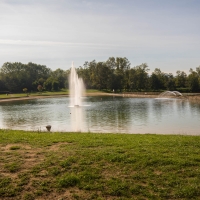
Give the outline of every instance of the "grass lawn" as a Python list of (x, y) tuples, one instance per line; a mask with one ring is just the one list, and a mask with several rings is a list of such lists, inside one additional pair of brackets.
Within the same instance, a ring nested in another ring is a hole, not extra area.
[(200, 136), (156, 135), (111, 134), (75, 133), (58, 133), (36, 132), (0, 130), (0, 199), (17, 199), (21, 200), (44, 199), (108, 199), (181, 199), (200, 199)]

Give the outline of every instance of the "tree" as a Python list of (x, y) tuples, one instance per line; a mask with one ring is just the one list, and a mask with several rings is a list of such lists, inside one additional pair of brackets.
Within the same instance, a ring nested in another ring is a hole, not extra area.
[(150, 78), (150, 88), (154, 90), (158, 90), (161, 89), (161, 82), (158, 76), (154, 73), (153, 72)]
[(165, 82), (166, 80), (165, 73), (160, 70), (159, 68), (155, 68), (155, 69), (153, 73), (156, 77), (157, 81), (156, 86), (154, 84), (154, 89), (155, 87), (159, 90), (162, 89), (166, 89)]
[(183, 71), (178, 70), (176, 73), (175, 81), (176, 87), (181, 88), (182, 88), (186, 87), (187, 79), (187, 74)]
[(129, 77), (128, 81), (130, 82), (128, 82), (130, 90), (132, 91), (137, 89), (136, 82), (137, 77), (136, 76), (136, 69), (135, 68), (131, 68), (129, 71)]
[(196, 68), (196, 71), (199, 76), (200, 76), (200, 66)]
[(175, 88), (175, 80), (172, 73), (167, 74), (166, 72), (165, 77), (165, 86), (167, 90), (175, 90), (176, 86)]
[(51, 91), (55, 91), (59, 90), (59, 81), (56, 79), (52, 77), (50, 77), (44, 82), (44, 86), (45, 90)]
[(7, 89), (12, 92), (17, 92), (21, 91), (22, 88), (26, 87), (25, 69), (23, 64), (21, 63), (10, 63), (6, 62), (8, 63), (4, 63), (1, 69), (0, 69), (2, 80)]
[(53, 80), (52, 83), (52, 89), (50, 90), (54, 91), (58, 91), (59, 89), (59, 81), (55, 80)]
[(142, 65), (137, 66), (133, 69), (135, 69), (135, 86), (137, 90), (147, 89), (148, 85), (148, 70), (149, 72), (148, 65), (145, 63), (140, 64)]
[(25, 94), (26, 92), (28, 97), (28, 93), (27, 93), (28, 89), (27, 88), (23, 88), (23, 91)]
[(19, 62), (12, 63), (6, 62), (8, 63), (4, 63), (0, 70), (1, 78), (4, 84), (7, 89), (13, 92), (20, 92), (23, 88), (27, 87), (30, 90), (37, 90), (38, 83), (39, 84), (43, 84), (39, 82), (41, 81), (39, 80), (45, 80), (49, 77), (51, 70), (45, 66), (41, 65), (38, 65), (33, 63), (23, 64)]
[(42, 85), (38, 85), (37, 90), (40, 92), (42, 92), (43, 88)]
[(195, 92), (199, 91), (199, 76), (197, 72), (193, 71), (193, 69), (190, 69), (190, 74), (188, 76), (188, 84), (190, 91)]
[(115, 65), (116, 67), (114, 72), (116, 76), (115, 79), (115, 84), (117, 80), (118, 84), (116, 85), (119, 87), (116, 89), (120, 89), (120, 92), (123, 88), (125, 90), (129, 88), (128, 79), (129, 81), (128, 73), (126, 72), (128, 72), (130, 68), (130, 64), (129, 60), (125, 57), (124, 58), (118, 57), (117, 57), (115, 61), (116, 63)]
[[(56, 85), (58, 82), (58, 86), (56, 86), (57, 89), (56, 90), (60, 89), (65, 88), (65, 83), (68, 78), (68, 76), (67, 72), (59, 68), (55, 70), (56, 71), (51, 72), (50, 77), (53, 77), (54, 80), (56, 80)], [(53, 88), (55, 88), (54, 85)]]

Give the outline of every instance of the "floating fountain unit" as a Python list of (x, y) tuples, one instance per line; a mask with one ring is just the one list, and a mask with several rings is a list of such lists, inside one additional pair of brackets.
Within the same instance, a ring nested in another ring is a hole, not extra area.
[(176, 91), (164, 91), (166, 92), (162, 92), (161, 95), (160, 93), (156, 99), (165, 99), (176, 98), (180, 98), (185, 99), (185, 98), (180, 92)]

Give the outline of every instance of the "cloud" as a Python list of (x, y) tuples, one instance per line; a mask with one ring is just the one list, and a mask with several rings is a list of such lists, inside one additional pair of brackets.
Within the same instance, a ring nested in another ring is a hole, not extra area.
[(119, 45), (108, 44), (92, 43), (70, 43), (64, 42), (46, 41), (42, 41), (20, 40), (0, 40), (0, 44), (7, 45), (19, 45), (36, 46), (62, 46), (75, 47), (79, 47), (96, 48), (106, 49), (109, 48), (116, 48), (121, 46)]
[(199, 60), (200, 42), (200, 38), (199, 34), (200, 30), (199, 21), (200, 17), (199, 10), (199, 3), (195, 0), (170, 1), (150, 0), (104, 0), (100, 1), (94, 0), (6, 0), (0, 0), (0, 63), (7, 61), (26, 61), (42, 62), (47, 65), (52, 67), (57, 66), (56, 63), (66, 63), (66, 60), (79, 60), (79, 65), (94, 59), (102, 61), (111, 56), (119, 56), (126, 57), (132, 62), (134, 66), (146, 61), (150, 66), (153, 65), (160, 68), (170, 66), (175, 68), (178, 66), (186, 66), (186, 63), (197, 63)]

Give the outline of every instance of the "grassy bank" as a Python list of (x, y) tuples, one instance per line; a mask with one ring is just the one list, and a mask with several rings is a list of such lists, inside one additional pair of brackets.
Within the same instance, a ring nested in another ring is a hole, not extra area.
[[(26, 94), (27, 93), (16, 93), (4, 94), (0, 94), (0, 101), (1, 99), (5, 99), (22, 98), (27, 97), (27, 95), (30, 97), (35, 97), (39, 96), (37, 97), (44, 96), (48, 96), (65, 95), (69, 95), (69, 90), (66, 89), (65, 91), (64, 89), (62, 90), (53, 92), (52, 90), (52, 92), (48, 91), (38, 92), (34, 92)], [(105, 93), (107, 92), (98, 90), (90, 89), (88, 90), (86, 90), (86, 94), (90, 95), (91, 94), (96, 94), (103, 93), (107, 94)]]
[(74, 133), (52, 133), (0, 130), (0, 199), (22, 199), (26, 200), (37, 199), (135, 199), (200, 199), (200, 137), (194, 136), (144, 135), (110, 134)]
[[(39, 96), (49, 96), (60, 95), (64, 95), (69, 94), (69, 90), (60, 90), (62, 91), (52, 92), (44, 91), (40, 93), (41, 92), (36, 92), (28, 93), (29, 98), (30, 97)], [(9, 93), (11, 94), (6, 95), (8, 94), (0, 94), (0, 99), (18, 98), (28, 97), (27, 96), (27, 94), (25, 93)]]

